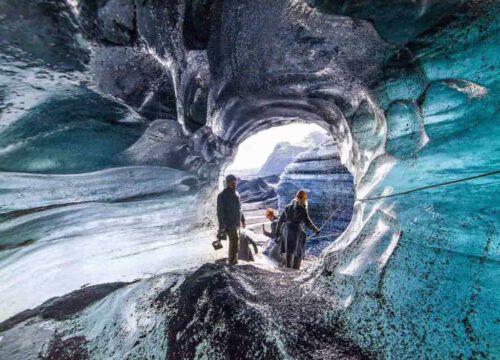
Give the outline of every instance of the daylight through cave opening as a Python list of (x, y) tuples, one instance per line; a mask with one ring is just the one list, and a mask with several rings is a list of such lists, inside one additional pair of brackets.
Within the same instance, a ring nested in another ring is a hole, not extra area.
[(273, 127), (255, 131), (239, 144), (234, 158), (224, 165), (219, 182), (219, 188), (223, 188), (224, 178), (230, 173), (236, 175), (239, 179), (238, 189), (243, 203), (243, 211), (247, 220), (247, 229), (258, 234), (262, 233), (261, 226), (267, 223), (264, 214), (266, 208), (275, 209), (277, 214), (281, 213), (286, 205), (291, 201), (298, 190), (306, 190), (309, 195), (309, 210), (312, 221), (321, 229), (321, 236), (312, 236), (306, 243), (306, 255), (317, 256), (345, 230), (352, 217), (354, 199), (353, 178), (347, 169), (342, 165), (336, 143), (329, 132), (321, 126), (298, 120), (290, 124), (273, 126)]
[[(221, 171), (245, 138), (262, 130), (300, 120), (321, 125), (334, 138), (342, 164), (351, 172), (356, 197), (349, 226), (308, 270), (298, 274), (301, 289), (321, 300), (321, 323), (334, 329), (328, 342), (344, 334), (347, 341), (382, 358), (498, 358), (500, 333), (498, 285), (500, 224), (498, 218), (500, 151), (498, 38), (500, 11), (499, 1), (334, 1), (319, 0), (191, 1), (46, 1), (4, 0), (0, 6), (3, 21), (0, 30), (1, 53), (0, 140), (0, 280), (0, 322), (26, 309), (92, 284), (139, 280), (64, 321), (35, 318), (1, 334), (0, 358), (17, 358), (21, 347), (36, 358), (63, 333), (88, 341), (91, 358), (155, 355), (162, 359), (171, 345), (163, 340), (166, 327), (174, 340), (181, 332), (201, 357), (227, 352), (235, 341), (215, 329), (227, 329), (223, 316), (212, 317), (209, 327), (200, 316), (188, 318), (172, 329), (161, 309), (148, 304), (159, 294), (171, 296), (183, 281), (186, 291), (197, 284), (183, 275), (202, 264), (203, 279), (218, 281), (211, 242), (216, 234), (213, 197)], [(278, 349), (266, 358), (287, 358), (295, 342), (276, 328), (251, 331), (254, 346)], [(213, 301), (187, 302), (206, 315), (223, 302)], [(226, 309), (247, 314), (257, 299), (252, 299)], [(133, 332), (119, 324), (130, 323), (131, 303), (139, 310)], [(94, 331), (91, 319), (99, 319), (104, 331)], [(247, 283), (232, 276), (231, 285)]]

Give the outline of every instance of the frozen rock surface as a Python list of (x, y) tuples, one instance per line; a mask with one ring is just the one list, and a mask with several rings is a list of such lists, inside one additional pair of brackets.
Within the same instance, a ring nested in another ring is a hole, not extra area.
[(262, 167), (259, 169), (258, 174), (259, 176), (280, 175), (288, 164), (289, 164), (294, 160), (297, 155), (308, 149), (304, 146), (295, 146), (285, 142), (277, 144), (272, 152)]
[[(0, 242), (0, 320), (91, 283), (127, 282), (167, 271), (194, 267), (215, 259), (208, 240), (214, 237), (213, 217), (214, 193), (221, 170), (230, 162), (240, 141), (260, 130), (298, 120), (316, 123), (328, 130), (337, 143), (341, 162), (352, 174), (356, 199), (351, 222), (345, 232), (322, 252), (321, 259), (297, 281), (301, 290), (324, 299), (319, 310), (324, 326), (336, 329), (316, 336), (321, 345), (336, 346), (339, 335), (366, 352), (388, 359), (443, 358), (500, 358), (499, 208), (500, 188), (499, 58), (500, 2), (492, 0), (365, 1), (293, 0), (218, 1), (179, 0), (175, 1), (5, 0), (0, 2)], [(57, 326), (51, 318), (46, 326), (30, 326), (28, 320), (0, 334), (1, 358), (30, 358), (52, 339), (54, 346), (44, 346), (43, 356), (56, 359), (62, 353), (94, 358), (165, 358), (169, 326), (165, 319), (169, 304), (143, 311), (156, 295), (156, 286), (177, 281), (170, 277), (144, 281), (119, 289), (82, 311), (74, 320), (75, 336), (53, 338)], [(217, 309), (217, 313), (251, 313), (254, 304), (264, 311), (266, 304), (246, 295)], [(190, 342), (180, 333), (178, 346), (192, 353)], [(219, 272), (208, 272), (207, 283), (226, 278)], [(177, 317), (176, 324), (197, 329), (199, 317), (191, 324)], [(304, 325), (297, 317), (286, 324), (295, 330)], [(197, 346), (200, 355), (209, 352), (211, 347)], [(214, 333), (222, 329), (208, 328), (198, 330)], [(242, 277), (227, 281), (246, 284)], [(335, 349), (324, 350), (323, 358)]]
[(246, 203), (261, 202), (275, 198), (277, 196), (273, 183), (279, 177), (275, 175), (264, 177), (258, 177), (246, 180), (239, 179), (238, 184), (238, 190), (242, 202)]
[(277, 144), (265, 162), (259, 170), (257, 175), (262, 176), (280, 175), (284, 171), (285, 167), (291, 163), (299, 154), (318, 145), (327, 138), (327, 135), (321, 132), (314, 131), (307, 136), (300, 142), (292, 144), (285, 142)]

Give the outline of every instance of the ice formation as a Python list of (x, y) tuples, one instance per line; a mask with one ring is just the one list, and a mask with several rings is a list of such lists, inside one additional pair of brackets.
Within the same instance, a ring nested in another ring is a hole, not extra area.
[[(191, 268), (213, 259), (208, 240), (212, 234), (213, 195), (221, 169), (230, 161), (239, 142), (260, 130), (297, 120), (317, 123), (329, 131), (338, 144), (341, 161), (353, 175), (356, 198), (352, 221), (342, 236), (323, 252), (317, 264), (301, 277), (301, 289), (325, 300), (321, 321), (360, 349), (384, 358), (496, 358), (500, 356), (499, 231), (500, 166), (499, 79), (499, 2), (492, 0), (364, 1), (294, 0), (180, 0), (176, 1), (4, 0), (0, 4), (0, 276), (0, 320), (91, 283), (127, 281), (178, 268)], [(0, 357), (24, 359), (65, 346), (98, 358), (99, 351), (111, 358), (134, 357), (134, 345), (150, 356), (165, 353), (163, 331), (191, 351), (189, 340), (168, 331), (168, 323), (143, 324), (161, 315), (135, 317), (154, 289), (155, 278), (120, 288), (74, 317), (73, 337), (54, 339), (50, 329), (67, 326), (52, 319), (20, 323), (0, 333)], [(266, 305), (254, 302), (248, 284), (248, 311), (260, 318), (254, 331), (266, 329), (277, 351), (259, 354), (261, 358), (287, 358), (287, 344), (273, 326), (265, 327)], [(96, 335), (100, 310), (110, 317), (107, 329), (131, 346), (126, 351)], [(198, 342), (195, 357), (212, 356), (209, 340)], [(197, 312), (191, 324), (178, 313), (175, 325), (203, 326)], [(245, 313), (237, 297), (223, 306), (236, 314)], [(143, 337), (126, 339), (139, 325), (149, 327)], [(218, 299), (215, 291), (199, 299), (200, 309), (209, 309), (203, 301)], [(157, 285), (175, 289), (175, 281), (166, 275)], [(112, 311), (115, 297), (119, 296), (119, 313)], [(205, 266), (206, 280), (217, 271)], [(125, 328), (109, 329), (118, 320)]]

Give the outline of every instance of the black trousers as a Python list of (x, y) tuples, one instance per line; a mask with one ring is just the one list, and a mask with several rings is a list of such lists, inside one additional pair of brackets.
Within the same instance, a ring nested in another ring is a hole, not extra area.
[(228, 263), (231, 265), (236, 265), (238, 262), (239, 237), (240, 238), (239, 232), (239, 228), (231, 228), (226, 230), (228, 237), (229, 241), (228, 258)]

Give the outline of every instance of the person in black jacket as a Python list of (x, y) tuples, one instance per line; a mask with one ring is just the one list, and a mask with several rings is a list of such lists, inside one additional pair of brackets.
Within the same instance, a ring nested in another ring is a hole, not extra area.
[(289, 268), (299, 269), (302, 260), (305, 254), (305, 249), (306, 235), (304, 229), (304, 225), (317, 234), (319, 233), (319, 229), (313, 224), (308, 214), (307, 201), (307, 193), (302, 190), (297, 192), (295, 199), (290, 204), (286, 206), (278, 221), (278, 234), (282, 233), (282, 252), (286, 254), (286, 267)]
[(228, 262), (230, 265), (234, 265), (238, 263), (239, 231), (240, 226), (245, 227), (245, 219), (241, 209), (241, 203), (239, 194), (236, 190), (237, 184), (237, 178), (233, 175), (228, 175), (226, 178), (226, 188), (217, 196), (217, 214), (219, 225), (219, 231), (224, 230), (227, 234), (229, 239)]

